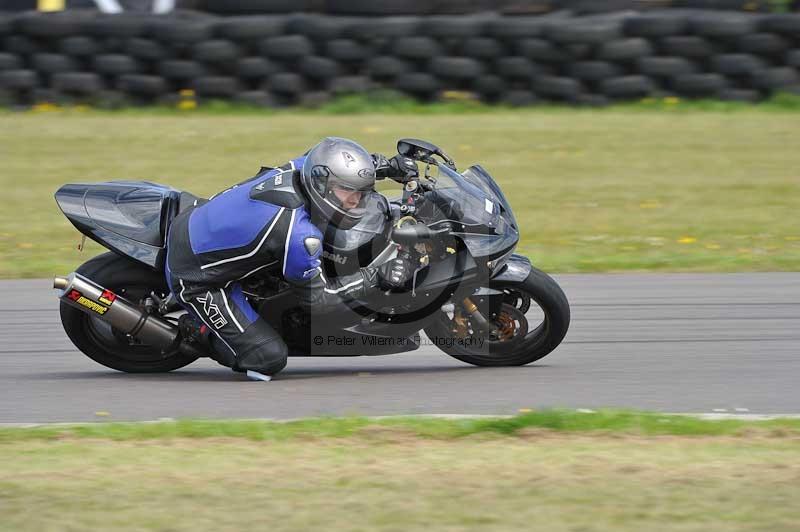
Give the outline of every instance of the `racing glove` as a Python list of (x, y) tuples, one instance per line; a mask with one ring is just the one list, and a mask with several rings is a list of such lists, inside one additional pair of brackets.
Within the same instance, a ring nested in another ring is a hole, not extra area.
[(415, 160), (399, 154), (389, 159), (381, 154), (371, 154), (376, 168), (376, 176), (394, 178), (418, 177), (418, 170)]
[[(366, 268), (361, 270), (371, 270), (375, 271), (365, 273), (365, 283), (370, 284), (372, 287), (377, 286), (384, 290), (403, 288), (411, 278), (413, 274), (411, 262), (404, 258), (399, 257), (387, 262), (376, 268)], [(374, 278), (371, 282), (367, 281), (367, 277)]]
[(376, 175), (382, 177), (387, 177), (386, 171), (390, 168), (390, 164), (388, 159), (385, 155), (378, 153), (372, 153), (371, 156), (375, 167)]

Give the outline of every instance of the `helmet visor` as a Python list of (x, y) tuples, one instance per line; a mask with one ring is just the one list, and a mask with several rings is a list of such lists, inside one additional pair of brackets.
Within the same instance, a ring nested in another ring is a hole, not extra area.
[[(319, 209), (318, 215), (322, 215), (317, 219), (326, 219), (337, 227), (348, 228), (358, 223), (363, 217), (366, 211), (367, 199), (370, 194), (374, 193), (374, 180), (351, 180), (343, 179), (333, 173), (327, 165), (314, 165), (306, 176), (310, 186), (326, 206)], [(359, 188), (353, 185), (360, 182), (364, 185)]]
[(371, 190), (366, 191), (358, 190), (335, 183), (330, 183), (324, 196), (324, 200), (328, 203), (338, 212), (352, 218), (359, 219), (363, 216), (365, 211), (366, 199)]

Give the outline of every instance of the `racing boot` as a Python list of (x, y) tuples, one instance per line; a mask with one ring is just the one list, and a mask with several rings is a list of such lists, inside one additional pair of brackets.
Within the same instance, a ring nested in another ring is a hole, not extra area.
[(182, 338), (186, 342), (203, 356), (207, 356), (222, 365), (229, 368), (235, 366), (235, 359), (230, 352), (217, 338), (206, 325), (201, 323), (193, 316), (189, 313), (180, 316), (178, 326)]

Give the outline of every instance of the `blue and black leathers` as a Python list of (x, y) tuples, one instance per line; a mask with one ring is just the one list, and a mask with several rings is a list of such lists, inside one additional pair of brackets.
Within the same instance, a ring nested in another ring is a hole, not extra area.
[(312, 223), (297, 182), (305, 157), (300, 157), (279, 168), (265, 169), (256, 176), (213, 196), (209, 201), (181, 214), (173, 220), (169, 230), (166, 274), (169, 285), (178, 300), (210, 329), (218, 340), (212, 344), (222, 362), (238, 370), (252, 370), (271, 375), (281, 370), (286, 365), (287, 347), (275, 330), (250, 306), (243, 293), (239, 281), (265, 268), (279, 269), (283, 278), (296, 289), (299, 304), (317, 308), (336, 305), (343, 298), (357, 297), (376, 284), (375, 274), (366, 270), (327, 281), (321, 270), (322, 233)]

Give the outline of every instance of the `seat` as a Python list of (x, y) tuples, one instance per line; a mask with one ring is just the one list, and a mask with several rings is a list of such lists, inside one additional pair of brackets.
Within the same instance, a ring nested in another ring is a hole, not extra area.
[(178, 214), (207, 201), (191, 194), (153, 183), (141, 181), (116, 181), (85, 186), (84, 201), (86, 212), (96, 225), (126, 238), (155, 247), (163, 247), (168, 227), (174, 217)]

